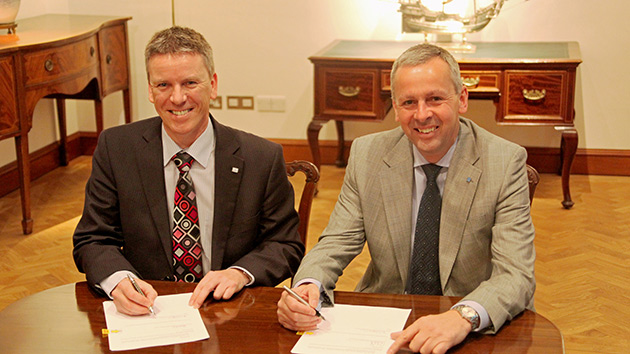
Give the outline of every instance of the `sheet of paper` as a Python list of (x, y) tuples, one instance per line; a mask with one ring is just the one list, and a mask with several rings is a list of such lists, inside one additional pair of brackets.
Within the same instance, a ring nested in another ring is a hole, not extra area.
[(303, 335), (292, 349), (292, 353), (300, 354), (331, 353), (337, 354), (358, 353), (370, 354), (375, 353), (385, 353), (393, 342), (390, 338), (391, 333), (403, 329), (411, 310), (407, 309), (384, 307), (361, 306), (336, 304), (333, 308), (322, 308), (322, 314), (327, 320), (319, 323), (317, 330)]
[(210, 338), (198, 310), (187, 305), (192, 293), (184, 293), (173, 295), (158, 296), (154, 303), (155, 316), (149, 314), (142, 316), (130, 316), (122, 314), (117, 311), (113, 301), (105, 301), (103, 305), (108, 332), (109, 346), (111, 351), (127, 350), (150, 347), (190, 342)]

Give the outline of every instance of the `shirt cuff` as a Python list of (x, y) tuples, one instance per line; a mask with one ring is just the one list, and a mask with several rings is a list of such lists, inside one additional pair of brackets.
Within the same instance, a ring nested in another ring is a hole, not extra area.
[(470, 307), (474, 309), (478, 314), (480, 319), (480, 323), (478, 328), (472, 332), (479, 332), (490, 326), (491, 322), (488, 314), (484, 307), (480, 304), (475, 301), (469, 300), (463, 300), (454, 305), (451, 309), (457, 306), (461, 305), (465, 305)]
[(240, 270), (246, 274), (248, 276), (249, 280), (249, 282), (244, 286), (251, 286), (255, 281), (255, 277), (247, 270), (239, 266), (231, 266), (233, 267), (229, 267), (228, 269), (232, 268)]
[(320, 292), (320, 296), (317, 308), (315, 308), (319, 311), (321, 310), (323, 301), (324, 298), (328, 296), (323, 292), (321, 282), (313, 278), (304, 278), (293, 285), (294, 288), (306, 283), (310, 283), (314, 284), (318, 287)]
[(96, 286), (101, 288), (107, 295), (111, 300), (112, 298), (111, 293), (121, 280), (127, 277), (128, 273), (134, 276), (136, 275), (132, 272), (127, 270), (122, 270), (114, 273), (96, 285)]

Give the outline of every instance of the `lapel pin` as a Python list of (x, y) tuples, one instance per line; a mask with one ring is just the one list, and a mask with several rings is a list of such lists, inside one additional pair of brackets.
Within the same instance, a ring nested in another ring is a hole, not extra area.
[(470, 177), (468, 177), (466, 181), (468, 182), (466, 183), (468, 183), (472, 182), (472, 178)]
[(237, 173), (239, 172), (239, 168), (235, 167), (232, 167), (232, 168), (231, 172), (236, 174)]

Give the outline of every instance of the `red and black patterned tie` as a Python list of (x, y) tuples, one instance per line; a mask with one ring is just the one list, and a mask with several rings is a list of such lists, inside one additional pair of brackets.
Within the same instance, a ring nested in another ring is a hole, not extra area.
[(442, 295), (439, 268), (439, 232), (441, 209), (441, 198), (437, 182), (437, 177), (440, 171), (441, 167), (434, 164), (421, 165), (427, 178), (425, 190), (422, 196), (418, 212), (409, 277), (407, 284), (407, 292), (413, 294), (436, 295)]
[(188, 153), (183, 152), (179, 152), (172, 159), (180, 172), (175, 191), (175, 198), (173, 218), (174, 218), (174, 225), (172, 234), (173, 250), (173, 263), (175, 280), (181, 282), (198, 282), (203, 277), (203, 270), (201, 261), (202, 249), (200, 241), (200, 234), (198, 212), (196, 201), (196, 196), (192, 180), (189, 172), (193, 159)]

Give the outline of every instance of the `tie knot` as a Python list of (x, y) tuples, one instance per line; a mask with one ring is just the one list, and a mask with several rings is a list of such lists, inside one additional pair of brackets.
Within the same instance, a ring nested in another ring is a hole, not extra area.
[(177, 167), (179, 169), (180, 173), (188, 172), (190, 168), (192, 161), (194, 160), (192, 156), (185, 152), (181, 151), (174, 155), (172, 159)]
[(427, 178), (427, 182), (435, 182), (438, 175), (442, 167), (438, 165), (434, 164), (426, 164), (421, 166), (423, 169)]

